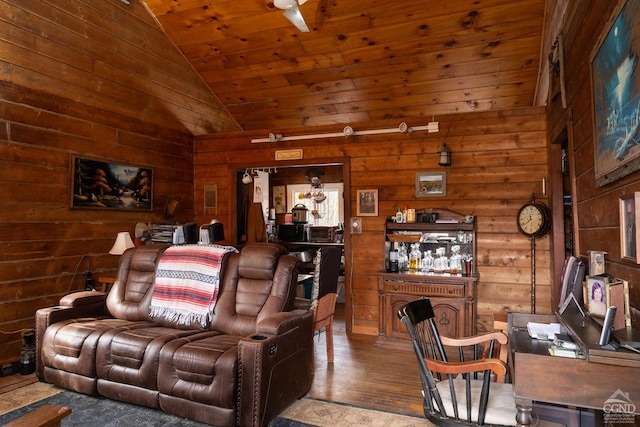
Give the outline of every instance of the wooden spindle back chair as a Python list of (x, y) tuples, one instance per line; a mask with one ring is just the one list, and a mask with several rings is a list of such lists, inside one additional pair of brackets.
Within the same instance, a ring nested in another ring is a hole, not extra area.
[[(507, 336), (501, 332), (496, 332), (464, 338), (454, 338), (439, 336), (433, 309), (429, 299), (421, 299), (406, 304), (399, 310), (398, 315), (407, 328), (417, 358), (424, 397), (424, 413), (429, 420), (440, 426), (457, 425), (479, 426), (488, 425), (516, 425), (516, 408), (512, 384), (503, 382), (506, 374)], [(449, 357), (446, 350), (452, 350), (458, 347), (454, 357)]]

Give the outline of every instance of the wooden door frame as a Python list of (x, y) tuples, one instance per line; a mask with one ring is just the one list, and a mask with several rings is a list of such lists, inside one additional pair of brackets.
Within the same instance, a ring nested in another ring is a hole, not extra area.
[(562, 164), (562, 144), (566, 139), (566, 153), (569, 171), (570, 188), (572, 199), (572, 214), (573, 250), (574, 256), (580, 257), (580, 246), (578, 230), (578, 211), (575, 198), (576, 192), (576, 181), (573, 128), (571, 119), (567, 119), (559, 129), (551, 136), (549, 168), (551, 179), (551, 187), (552, 233), (552, 289), (552, 308), (557, 306), (558, 287), (562, 276), (562, 269), (565, 258), (565, 252), (564, 195)]
[[(273, 159), (266, 159), (249, 164), (245, 161), (241, 162), (232, 162), (227, 165), (230, 176), (229, 182), (232, 184), (232, 188), (230, 200), (230, 206), (237, 206), (237, 181), (236, 177), (239, 170), (252, 169), (275, 169), (297, 167), (314, 167), (336, 165), (342, 165), (343, 194), (344, 200), (344, 221), (345, 225), (344, 236), (344, 253), (345, 287), (344, 291), (345, 295), (345, 325), (347, 334), (352, 332), (353, 324), (351, 289), (352, 268), (351, 261), (351, 231), (347, 224), (351, 217), (351, 195), (350, 172), (350, 157), (332, 157), (330, 158), (320, 158), (285, 161), (277, 161)], [(237, 220), (234, 216), (230, 215), (233, 229), (237, 229)]]

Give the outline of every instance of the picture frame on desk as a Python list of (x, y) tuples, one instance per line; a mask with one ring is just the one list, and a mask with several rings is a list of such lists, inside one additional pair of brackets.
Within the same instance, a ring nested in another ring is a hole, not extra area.
[(585, 299), (587, 308), (590, 315), (601, 318), (604, 318), (607, 310), (606, 287), (607, 277), (603, 275), (599, 275), (595, 276), (587, 276), (586, 280)]
[(588, 276), (586, 278), (585, 300), (587, 301), (586, 307), (590, 315), (599, 318), (604, 318), (609, 307), (613, 306), (617, 307), (613, 325), (615, 330), (621, 329), (631, 325), (631, 321), (629, 303), (629, 288), (628, 281), (614, 278), (605, 274), (604, 275)]
[(628, 281), (620, 279), (614, 279), (614, 281), (606, 284), (606, 298), (608, 302), (607, 307), (616, 306), (617, 309), (613, 325), (614, 330), (618, 330), (631, 325), (631, 320), (629, 302), (629, 286)]

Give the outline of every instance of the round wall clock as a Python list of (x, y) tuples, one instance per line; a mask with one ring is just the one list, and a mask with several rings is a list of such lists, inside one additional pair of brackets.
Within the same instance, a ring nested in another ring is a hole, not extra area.
[(543, 236), (549, 231), (551, 223), (551, 213), (549, 208), (544, 204), (533, 200), (521, 207), (517, 215), (517, 223), (519, 231), (528, 236), (534, 238), (538, 238)]

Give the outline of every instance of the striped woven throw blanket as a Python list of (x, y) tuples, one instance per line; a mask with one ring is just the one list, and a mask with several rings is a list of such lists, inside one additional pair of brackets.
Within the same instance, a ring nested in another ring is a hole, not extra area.
[(231, 252), (238, 252), (234, 247), (215, 245), (176, 245), (168, 248), (160, 257), (156, 271), (156, 281), (151, 301), (150, 314), (151, 318), (161, 318), (166, 319), (174, 323), (188, 326), (194, 324), (203, 328), (207, 327), (217, 299), (220, 281), (220, 272), (224, 256)]

